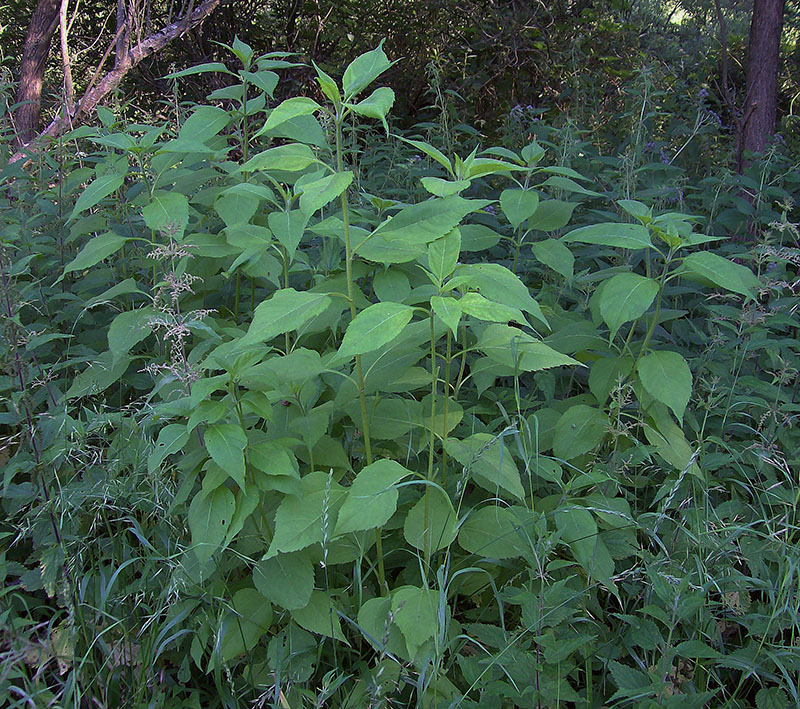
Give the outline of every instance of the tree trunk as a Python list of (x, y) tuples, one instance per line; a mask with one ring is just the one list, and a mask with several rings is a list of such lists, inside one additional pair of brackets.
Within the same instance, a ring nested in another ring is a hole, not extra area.
[(785, 0), (755, 0), (750, 28), (747, 73), (747, 90), (743, 112), (743, 134), (737, 161), (740, 169), (745, 165), (744, 152), (758, 153), (764, 151), (775, 132), (777, 123), (777, 97), (780, 42)]
[[(175, 39), (183, 35), (199, 24), (225, 0), (202, 0), (197, 7), (191, 1), (187, 13), (174, 22), (159, 29), (127, 49), (124, 59), (116, 66), (101, 77), (102, 68), (112, 49), (117, 46), (117, 41), (121, 33), (129, 30), (125, 25), (117, 30), (117, 34), (108, 46), (84, 94), (70, 111), (63, 111), (42, 131), (34, 135), (23, 150), (18, 150), (10, 159), (10, 163), (29, 159), (30, 153), (41, 147), (41, 143), (44, 139), (57, 137), (81, 121), (92, 112), (103, 98), (118, 87), (127, 73), (144, 59), (158, 52)], [(55, 0), (54, 5), (56, 9), (56, 26), (58, 21), (59, 0)], [(46, 0), (39, 0), (40, 4)]]
[(59, 24), (60, 0), (38, 0), (31, 18), (23, 48), (16, 101), (21, 105), (15, 110), (14, 118), (16, 126), (16, 143), (21, 146), (33, 139), (37, 132), (40, 118), (42, 84), (52, 39)]

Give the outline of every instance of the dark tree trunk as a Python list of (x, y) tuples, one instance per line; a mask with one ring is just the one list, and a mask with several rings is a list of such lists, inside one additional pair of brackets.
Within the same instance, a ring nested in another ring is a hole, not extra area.
[(38, 0), (30, 21), (23, 49), (16, 102), (22, 104), (15, 110), (16, 140), (19, 146), (33, 139), (37, 133), (40, 117), (42, 84), (52, 39), (58, 26), (60, 5), (59, 0)]
[(738, 159), (740, 170), (744, 165), (744, 152), (760, 153), (764, 151), (775, 132), (777, 123), (777, 97), (780, 41), (785, 4), (785, 0), (755, 0), (750, 28), (747, 73), (747, 91), (742, 117), (742, 137)]

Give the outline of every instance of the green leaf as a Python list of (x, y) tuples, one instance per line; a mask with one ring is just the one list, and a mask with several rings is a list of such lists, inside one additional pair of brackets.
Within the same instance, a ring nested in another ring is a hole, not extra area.
[(314, 590), (311, 595), (309, 602), (304, 608), (290, 611), (295, 622), (303, 628), (314, 633), (339, 640), (343, 642), (347, 642), (343, 634), (339, 617), (328, 595), (324, 591)]
[(278, 242), (284, 246), (290, 259), (293, 258), (298, 245), (302, 239), (309, 218), (301, 210), (292, 210), (288, 212), (284, 211), (269, 212), (268, 221), (269, 227)]
[(260, 201), (255, 195), (242, 192), (232, 192), (225, 194), (221, 194), (214, 204), (215, 209), (226, 225), (226, 227), (241, 224), (247, 224), (256, 212), (259, 206)]
[(394, 621), (401, 631), (405, 639), (410, 654), (413, 658), (421, 646), (438, 632), (439, 624), (438, 614), (439, 600), (437, 591), (430, 589), (424, 589), (413, 586), (403, 586), (392, 592), (392, 610)]
[(160, 430), (154, 449), (148, 457), (148, 474), (153, 475), (158, 472), (161, 465), (168, 455), (175, 453), (182, 449), (189, 439), (189, 432), (184, 424), (169, 424)]
[(129, 357), (115, 355), (110, 350), (100, 355), (87, 366), (74, 380), (65, 395), (68, 399), (86, 396), (100, 393), (118, 381), (125, 373), (131, 361)]
[(791, 705), (790, 701), (785, 691), (778, 686), (760, 688), (756, 694), (755, 701), (757, 709), (788, 709)]
[(312, 64), (317, 74), (317, 80), (324, 95), (333, 103), (337, 106), (341, 103), (342, 97), (338, 86), (335, 80), (324, 71), (312, 60)]
[(399, 303), (388, 302), (374, 304), (368, 307), (356, 316), (348, 326), (337, 354), (337, 360), (347, 360), (354, 356), (378, 349), (392, 340), (402, 332), (413, 316), (413, 307)]
[(199, 74), (199, 73), (218, 72), (230, 74), (235, 76), (222, 62), (208, 62), (191, 67), (177, 72), (173, 72), (165, 76), (165, 78), (176, 78)]
[(242, 71), (239, 74), (250, 83), (258, 87), (272, 99), (273, 93), (279, 81), (279, 75), (271, 71), (265, 70), (256, 72)]
[(419, 179), (422, 185), (430, 194), (439, 197), (446, 197), (459, 194), (473, 184), (468, 180), (447, 180), (442, 178), (426, 176)]
[(568, 243), (577, 241), (587, 243), (630, 249), (653, 248), (647, 228), (639, 224), (607, 223), (600, 223), (579, 228), (569, 232), (561, 239)]
[(56, 282), (60, 282), (68, 272), (81, 271), (88, 269), (117, 252), (130, 239), (113, 233), (106, 233), (91, 238), (71, 262), (66, 265), (62, 274)]
[(612, 391), (620, 380), (625, 380), (633, 370), (634, 360), (629, 354), (614, 358), (605, 358), (592, 363), (589, 378), (589, 387), (599, 404), (605, 404)]
[(444, 443), (445, 451), (462, 465), (469, 473), (473, 481), (496, 496), (502, 491), (520, 500), (524, 499), (524, 493), (519, 472), (515, 462), (500, 438), (488, 433), (476, 433), (463, 440), (447, 438)]
[(202, 564), (209, 560), (222, 544), (224, 540), (236, 506), (235, 499), (232, 492), (222, 485), (209, 494), (199, 493), (194, 496), (188, 511), (188, 521), (192, 536), (193, 549), (198, 560)]
[(306, 115), (311, 115), (322, 107), (314, 100), (306, 97), (293, 97), (284, 101), (271, 111), (263, 127), (253, 137), (257, 137), (271, 130), (292, 119)]
[(644, 673), (612, 660), (609, 664), (609, 668), (614, 682), (620, 690), (637, 690), (645, 694), (649, 694), (649, 690), (652, 683), (648, 677)]
[(72, 221), (82, 212), (95, 206), (102, 200), (110, 195), (122, 186), (126, 175), (113, 172), (98, 177), (91, 183), (87, 186), (78, 199), (68, 220), (68, 223)]
[(719, 652), (700, 640), (688, 640), (680, 643), (676, 646), (675, 650), (679, 656), (694, 659), (715, 659), (721, 656)]
[(392, 65), (383, 51), (384, 40), (381, 41), (378, 47), (357, 57), (346, 69), (343, 76), (343, 88), (345, 99), (349, 100), (363, 90)]
[(332, 302), (331, 297), (324, 294), (308, 292), (298, 292), (291, 288), (277, 290), (270, 299), (258, 305), (253, 314), (253, 319), (247, 333), (239, 342), (240, 347), (248, 346), (268, 341), (279, 335), (298, 329), (323, 312)]
[(449, 283), (450, 288), (456, 288), (465, 285), (480, 292), (483, 296), (495, 302), (525, 311), (532, 315), (544, 324), (548, 324), (538, 304), (531, 296), (527, 287), (514, 273), (499, 264), (491, 263), (479, 263), (460, 266)]
[(542, 241), (532, 243), (532, 251), (537, 259), (564, 277), (568, 280), (572, 280), (574, 273), (574, 257), (570, 250), (560, 240), (554, 239), (549, 239)]
[(561, 176), (551, 176), (540, 185), (543, 186), (550, 186), (568, 192), (589, 196), (599, 197), (602, 196), (600, 193), (587, 189), (580, 185), (570, 178)]
[(496, 362), (519, 371), (538, 371), (558, 366), (573, 365), (581, 365), (578, 361), (557, 351), (541, 341), (516, 328), (498, 324), (492, 324), (485, 328), (474, 347), (485, 353), (487, 357)]
[(428, 244), (428, 264), (431, 271), (440, 283), (452, 274), (456, 266), (460, 254), (461, 238), (460, 230), (456, 228), (444, 236)]
[(297, 610), (305, 607), (309, 604), (314, 586), (314, 566), (309, 555), (305, 550), (291, 553), (284, 553), (259, 561), (253, 569), (253, 581), (255, 586), (262, 595), (271, 602), (288, 610)]
[(556, 425), (553, 443), (553, 451), (556, 457), (566, 460), (570, 460), (595, 449), (603, 440), (610, 424), (608, 417), (601, 410), (585, 405), (575, 405), (566, 410), (559, 419)]
[(386, 302), (391, 301), (402, 302), (407, 298), (411, 291), (410, 283), (407, 276), (402, 271), (395, 269), (387, 269), (378, 272), (373, 279), (373, 287), (376, 295), (381, 302)]
[(481, 200), (467, 200), (455, 195), (441, 199), (436, 198), (406, 207), (376, 228), (371, 234), (371, 238), (379, 236), (389, 241), (400, 240), (407, 245), (426, 244), (442, 237), (452, 231), (466, 215), (480, 208), (486, 203)]
[(188, 200), (186, 196), (178, 192), (173, 191), (155, 190), (152, 196), (151, 202), (142, 209), (142, 214), (146, 225), (157, 233), (163, 233), (177, 240), (182, 238), (188, 223)]
[(458, 521), (455, 511), (449, 498), (444, 491), (437, 487), (427, 486), (422, 498), (414, 505), (408, 513), (404, 524), (404, 535), (406, 540), (412, 547), (430, 553), (446, 547), (455, 540), (458, 530)]
[(224, 660), (229, 660), (253, 649), (263, 635), (267, 633), (272, 622), (273, 615), (271, 606), (259, 592), (252, 588), (242, 588), (234, 594), (231, 605), (233, 612), (229, 618), (220, 646), (220, 652)]
[(516, 516), (511, 510), (494, 505), (490, 505), (471, 512), (461, 526), (458, 537), (459, 545), (468, 552), (486, 558), (504, 559), (517, 557), (521, 555), (518, 547), (519, 537), (517, 530), (519, 522)]
[(124, 311), (116, 316), (109, 327), (107, 335), (109, 348), (116, 358), (127, 354), (131, 348), (146, 338), (152, 331), (152, 323), (155, 313), (153, 307), (148, 306), (129, 311)]
[(578, 202), (569, 202), (553, 199), (550, 199), (541, 201), (534, 215), (530, 217), (526, 225), (528, 229), (542, 231), (554, 231), (562, 228), (568, 224), (574, 210), (578, 206)]
[(244, 450), (247, 445), (247, 437), (245, 432), (239, 424), (221, 423), (210, 426), (206, 431), (203, 438), (207, 450), (213, 461), (229, 474), (241, 489), (245, 489), (245, 469)]
[(681, 421), (692, 392), (692, 373), (686, 361), (680, 354), (670, 351), (656, 351), (645, 356), (637, 363), (637, 372), (644, 388), (653, 398), (667, 405), (673, 412), (679, 421)]
[(201, 144), (220, 133), (232, 121), (232, 117), (223, 109), (213, 106), (198, 106), (180, 128), (177, 141), (188, 146), (195, 144)]
[(431, 306), (434, 312), (445, 324), (452, 332), (455, 336), (457, 333), (457, 329), (462, 313), (459, 301), (451, 297), (432, 296), (430, 300)]
[(344, 500), (346, 492), (338, 483), (330, 480), (327, 473), (313, 472), (305, 475), (301, 480), (301, 496), (288, 495), (283, 499), (277, 510), (275, 517), (275, 530), (269, 552), (271, 556), (279, 551), (284, 552), (298, 551), (314, 544), (322, 544), (325, 528), (330, 539), (336, 524), (338, 510)]
[(605, 545), (599, 535), (597, 526), (591, 513), (584, 509), (576, 507), (556, 511), (555, 516), (556, 526), (561, 535), (561, 539), (568, 544), (576, 560), (591, 578), (596, 579), (616, 595), (618, 590), (612, 579), (614, 571), (614, 563)]
[(413, 475), (412, 472), (393, 460), (385, 459), (374, 462), (360, 471), (347, 492), (347, 496), (339, 512), (335, 532), (335, 536), (355, 531), (370, 529), (384, 525), (395, 512), (399, 495), (396, 484), (405, 477)]
[(656, 280), (633, 273), (622, 273), (614, 276), (608, 281), (600, 295), (599, 301), (600, 313), (610, 329), (610, 339), (613, 339), (621, 325), (641, 317), (651, 305), (659, 290), (659, 285)]
[(268, 149), (253, 156), (241, 166), (240, 172), (271, 171), (298, 172), (304, 170), (317, 161), (315, 155), (307, 145), (300, 143), (290, 143)]
[(539, 196), (535, 191), (518, 189), (505, 189), (500, 196), (500, 202), (502, 210), (512, 227), (516, 229), (527, 219), (533, 215), (537, 210), (539, 203)]
[(386, 117), (394, 102), (395, 98), (394, 90), (385, 86), (377, 89), (368, 97), (356, 104), (345, 104), (356, 113), (362, 116), (380, 120), (387, 135), (389, 135), (388, 125), (386, 121)]
[(754, 299), (760, 284), (758, 279), (749, 268), (732, 262), (709, 251), (699, 251), (691, 254), (684, 258), (681, 267), (681, 271), (701, 277), (722, 288)]
[(627, 213), (637, 219), (643, 220), (652, 217), (652, 210), (645, 204), (636, 200), (621, 199), (617, 201), (617, 204)]
[(358, 625), (368, 642), (377, 650), (381, 652), (388, 652), (410, 661), (409, 654), (401, 631), (393, 622), (392, 599), (388, 597), (378, 597), (367, 600), (358, 611)]
[(514, 321), (520, 324), (528, 324), (521, 311), (516, 308), (489, 300), (479, 293), (475, 292), (469, 292), (460, 298), (458, 303), (462, 312), (467, 315), (481, 320), (493, 322), (505, 322)]
[(349, 187), (353, 179), (353, 173), (348, 171), (331, 174), (321, 179), (303, 185), (300, 200), (300, 210), (307, 218), (340, 195)]
[(452, 176), (453, 174), (452, 167), (450, 161), (443, 153), (433, 146), (426, 142), (405, 138), (398, 136), (402, 140), (420, 150), (443, 166)]

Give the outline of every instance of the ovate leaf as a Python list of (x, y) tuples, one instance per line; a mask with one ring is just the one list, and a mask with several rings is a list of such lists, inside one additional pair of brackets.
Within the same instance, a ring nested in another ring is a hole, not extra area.
[(378, 47), (357, 57), (346, 69), (343, 76), (343, 91), (347, 100), (352, 98), (365, 88), (392, 65), (383, 50), (383, 39)]
[(398, 495), (396, 484), (405, 477), (413, 475), (412, 472), (393, 460), (385, 459), (374, 462), (360, 471), (347, 492), (347, 496), (339, 512), (335, 535), (356, 531), (370, 529), (384, 525), (394, 513), (397, 507)]
[(247, 437), (245, 432), (239, 424), (220, 423), (209, 426), (204, 435), (204, 440), (206, 448), (213, 461), (229, 474), (241, 489), (245, 489), (245, 469), (244, 450), (247, 445)]
[(568, 544), (576, 560), (592, 579), (596, 579), (616, 595), (617, 589), (612, 579), (614, 571), (614, 563), (605, 545), (599, 535), (597, 526), (591, 513), (584, 509), (576, 507), (556, 511), (555, 516), (556, 525), (563, 541)]
[(407, 542), (415, 548), (430, 553), (446, 547), (455, 540), (458, 530), (456, 513), (448, 496), (440, 488), (427, 486), (422, 498), (415, 504), (407, 514), (404, 526), (404, 535)]
[(425, 589), (412, 586), (404, 586), (395, 590), (392, 596), (392, 611), (394, 615), (394, 621), (403, 633), (411, 658), (415, 655), (421, 646), (438, 632), (438, 593), (432, 589)]
[(601, 410), (585, 405), (575, 405), (565, 411), (556, 424), (553, 445), (553, 451), (556, 457), (568, 460), (575, 458), (594, 449), (604, 438), (610, 423), (608, 417)]
[(682, 418), (691, 395), (692, 387), (692, 375), (689, 366), (684, 358), (676, 352), (668, 351), (657, 351), (647, 355), (640, 360), (637, 365), (637, 372), (644, 388), (652, 397), (668, 406), (680, 422)]
[(271, 606), (259, 592), (252, 588), (243, 588), (236, 592), (231, 601), (232, 611), (229, 616), (219, 650), (224, 660), (229, 660), (253, 649), (263, 635), (267, 633), (272, 622), (273, 615)]
[(324, 591), (314, 590), (311, 595), (309, 602), (304, 608), (291, 611), (292, 617), (297, 624), (309, 631), (321, 635), (334, 638), (343, 642), (347, 642), (343, 634), (339, 617), (328, 595)]
[(285, 122), (300, 116), (313, 114), (316, 110), (320, 109), (320, 105), (312, 99), (305, 97), (294, 97), (284, 101), (271, 111), (263, 127), (258, 131), (254, 137), (257, 137), (279, 126)]
[(298, 329), (323, 312), (331, 303), (331, 297), (324, 294), (308, 292), (298, 292), (291, 288), (287, 288), (275, 292), (270, 299), (258, 305), (253, 314), (253, 319), (247, 333), (240, 341), (240, 346), (246, 346), (268, 341), (281, 334)]
[(749, 298), (755, 298), (755, 293), (760, 286), (760, 282), (750, 269), (742, 265), (734, 263), (709, 251), (699, 251), (691, 254), (684, 258), (682, 264), (682, 270), (708, 280), (720, 287), (733, 292), (741, 294)]
[(62, 274), (56, 282), (60, 282), (68, 272), (81, 271), (88, 269), (117, 252), (130, 239), (113, 233), (107, 233), (92, 237), (76, 256), (73, 260), (66, 265)]
[(532, 251), (537, 259), (570, 281), (574, 274), (574, 257), (570, 250), (560, 240), (554, 239), (548, 239), (543, 241), (532, 243)]
[(610, 329), (610, 338), (613, 339), (620, 326), (627, 322), (637, 319), (645, 313), (652, 303), (659, 290), (659, 285), (656, 280), (633, 273), (622, 273), (614, 276), (606, 283), (599, 297), (600, 313)]
[(488, 433), (476, 433), (463, 440), (452, 438), (446, 439), (444, 445), (446, 452), (465, 468), (476, 483), (494, 495), (506, 494), (521, 500), (524, 499), (524, 491), (516, 464), (500, 438)]
[(518, 189), (505, 189), (500, 196), (500, 202), (502, 210), (512, 227), (516, 229), (527, 219), (535, 213), (539, 204), (539, 199), (538, 195), (535, 191)]
[(494, 505), (490, 505), (473, 511), (462, 524), (458, 537), (459, 545), (467, 551), (481, 557), (498, 559), (513, 558), (521, 555), (518, 548), (519, 538), (516, 528), (520, 525), (512, 510)]
[(201, 565), (209, 560), (222, 544), (226, 536), (236, 505), (233, 493), (227, 488), (222, 485), (209, 494), (199, 493), (193, 499), (188, 512), (188, 521), (192, 536), (192, 543), (195, 554)]
[(653, 248), (647, 228), (639, 224), (609, 223), (601, 223), (578, 228), (566, 234), (562, 239), (568, 243), (578, 241), (578, 242), (630, 249)]
[(399, 303), (387, 302), (371, 305), (356, 316), (348, 326), (337, 355), (339, 359), (348, 359), (356, 355), (376, 350), (389, 342), (402, 332), (413, 316), (413, 307)]
[(82, 212), (95, 206), (102, 200), (110, 195), (123, 185), (125, 178), (125, 174), (113, 173), (108, 173), (97, 178), (91, 183), (86, 188), (78, 199), (69, 218), (68, 222), (72, 221)]
[(289, 553), (280, 553), (273, 557), (265, 559), (257, 563), (253, 571), (253, 581), (255, 586), (262, 595), (271, 602), (288, 610), (295, 610), (303, 608), (309, 604), (314, 586), (314, 568), (309, 554), (305, 551), (300, 551)]

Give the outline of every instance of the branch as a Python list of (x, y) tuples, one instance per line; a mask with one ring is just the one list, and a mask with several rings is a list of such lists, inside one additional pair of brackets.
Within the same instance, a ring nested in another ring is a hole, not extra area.
[(159, 51), (175, 39), (181, 36), (200, 23), (224, 0), (204, 0), (186, 15), (148, 36), (129, 50), (128, 59), (104, 75), (94, 86), (90, 87), (72, 110), (66, 109), (56, 118), (37, 136), (11, 157), (9, 163), (30, 159), (30, 152), (35, 151), (46, 138), (54, 138), (61, 135), (94, 109), (104, 97), (117, 88), (126, 74), (143, 60)]

